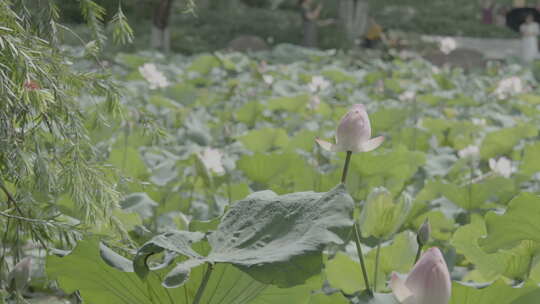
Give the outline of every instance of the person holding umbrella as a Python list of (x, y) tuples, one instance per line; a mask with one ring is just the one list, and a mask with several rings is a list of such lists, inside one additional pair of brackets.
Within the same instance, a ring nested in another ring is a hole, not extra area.
[(537, 37), (540, 33), (540, 28), (539, 24), (535, 22), (535, 18), (532, 14), (526, 15), (525, 21), (520, 27), (520, 32), (522, 36), (522, 58), (525, 63), (529, 63), (533, 61), (538, 55), (538, 41)]

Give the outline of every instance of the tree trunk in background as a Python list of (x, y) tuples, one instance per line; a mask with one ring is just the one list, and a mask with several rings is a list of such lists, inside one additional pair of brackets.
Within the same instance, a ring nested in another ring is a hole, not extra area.
[(343, 28), (349, 41), (353, 42), (359, 37), (363, 35), (367, 30), (369, 22), (369, 6), (367, 0), (339, 0), (339, 18), (341, 22)]
[(171, 13), (172, 3), (175, 0), (156, 0), (157, 4), (154, 10), (153, 21), (151, 36), (151, 46), (162, 51), (166, 53), (170, 51), (170, 37), (169, 22)]

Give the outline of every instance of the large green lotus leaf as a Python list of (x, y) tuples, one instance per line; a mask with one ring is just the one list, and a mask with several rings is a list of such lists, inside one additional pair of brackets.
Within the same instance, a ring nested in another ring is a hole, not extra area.
[[(99, 242), (95, 237), (80, 242), (74, 251), (65, 257), (48, 256), (47, 261), (47, 274), (53, 279), (57, 280), (63, 290), (70, 293), (79, 290), (85, 303), (138, 304), (191, 304), (201, 282), (206, 266), (193, 268), (190, 281), (185, 284), (184, 288), (170, 289), (161, 286), (161, 278), (154, 272), (141, 281), (134, 273), (131, 261), (119, 255)], [(306, 285), (301, 285), (291, 288), (280, 288), (258, 282), (245, 273), (228, 264), (215, 264), (201, 301), (207, 304), (237, 304), (242, 303), (259, 304), (280, 304), (289, 302), (296, 303), (310, 303), (311, 291), (319, 289), (322, 284), (320, 277), (311, 278)]]
[(517, 192), (513, 181), (509, 179), (501, 177), (492, 177), (481, 182), (470, 185), (460, 186), (451, 183), (441, 184), (441, 194), (460, 207), (467, 210), (472, 210), (485, 207), (486, 203), (491, 202), (505, 203)]
[(526, 146), (524, 150), (524, 156), (520, 164), (520, 173), (530, 176), (540, 171), (540, 143), (531, 144)]
[(279, 193), (283, 193), (301, 190), (312, 189), (314, 185), (313, 181), (315, 178), (316, 173), (298, 153), (277, 153), (267, 154), (257, 153), (253, 155), (245, 155), (237, 162), (238, 168), (244, 172), (248, 179), (257, 184), (255, 189), (263, 189), (265, 188), (273, 190)]
[(446, 103), (447, 106), (462, 106), (466, 107), (470, 106), (474, 106), (478, 104), (474, 99), (468, 96), (462, 95), (461, 94), (455, 98), (448, 100)]
[(342, 238), (348, 235), (352, 222), (353, 201), (346, 191), (344, 185), (340, 184), (328, 193), (302, 192), (279, 196), (271, 191), (257, 192), (232, 205), (223, 217), (216, 230), (207, 237), (212, 250), (205, 258), (192, 249), (190, 245), (202, 239), (202, 233), (184, 232), (170, 232), (156, 236), (140, 248), (134, 260), (135, 270), (141, 277), (145, 277), (150, 270), (146, 262), (149, 256), (165, 251), (189, 258), (176, 266), (167, 276), (164, 283), (168, 287), (176, 287), (186, 283), (192, 269), (199, 269), (202, 263), (225, 263), (234, 265), (260, 282), (276, 285), (280, 287), (288, 287), (301, 284), (308, 278), (320, 272), (322, 265), (322, 250), (328, 244), (343, 244)]
[[(273, 303), (278, 304), (290, 302), (292, 303), (307, 303), (310, 297), (311, 291), (317, 289), (308, 284), (301, 285), (290, 288), (281, 288), (256, 281), (252, 277), (229, 264), (215, 264), (211, 273), (200, 303), (211, 304), (239, 304), (243, 303), (248, 304), (266, 304)], [(193, 292), (185, 293), (188, 295), (186, 303), (191, 303), (194, 295), (201, 282), (204, 271), (206, 271), (206, 266), (193, 269), (190, 281), (182, 288), (176, 290), (192, 290)], [(309, 280), (320, 281), (320, 277), (315, 277)]]
[(144, 280), (150, 272), (148, 265), (148, 258), (153, 255), (165, 251), (190, 258), (192, 259), (179, 264), (169, 273), (165, 279), (164, 285), (171, 288), (183, 285), (189, 278), (191, 269), (205, 263), (205, 261), (201, 255), (192, 248), (192, 244), (203, 240), (204, 234), (200, 232), (178, 231), (171, 231), (154, 237), (143, 245), (138, 251), (133, 261), (133, 267), (135, 272)]
[[(328, 282), (332, 287), (340, 289), (346, 294), (353, 294), (358, 291), (365, 289), (365, 284), (362, 273), (360, 263), (355, 259), (342, 252), (338, 252), (334, 257), (326, 262), (325, 267), (325, 271)], [(374, 263), (374, 259), (366, 259), (365, 261), (370, 284), (373, 285)], [(384, 275), (379, 268), (378, 277), (378, 286), (384, 286), (386, 280)]]
[(149, 197), (147, 193), (141, 192), (143, 193), (132, 193), (128, 195), (122, 200), (120, 204), (121, 208), (127, 212), (134, 212), (139, 214), (140, 218), (144, 220), (153, 216), (154, 214), (154, 210), (159, 204), (153, 200)]
[(124, 175), (136, 178), (143, 178), (148, 175), (148, 171), (146, 166), (139, 152), (135, 148), (131, 147), (125, 147), (118, 149), (113, 149), (109, 156), (109, 162), (117, 168), (121, 170)]
[(320, 271), (321, 261), (321, 250), (329, 243), (343, 243), (342, 238), (353, 224), (351, 218), (353, 205), (352, 198), (347, 194), (344, 185), (339, 185), (327, 193), (303, 192), (279, 196), (267, 191), (252, 194), (245, 199), (234, 204), (224, 216), (217, 230), (208, 237), (212, 250), (208, 258), (215, 262), (232, 263), (252, 275), (260, 281), (284, 287), (300, 284), (308, 277)]
[(188, 71), (192, 71), (197, 72), (202, 75), (206, 75), (210, 73), (214, 68), (222, 66), (220, 61), (216, 56), (210, 55), (202, 55), (193, 60), (192, 62), (187, 68)]
[(513, 107), (523, 114), (529, 117), (534, 118), (538, 117), (540, 115), (540, 111), (537, 107), (537, 106), (526, 104), (521, 103), (519, 104), (515, 103), (517, 104), (513, 104)]
[[(391, 193), (398, 194), (407, 181), (417, 172), (419, 167), (425, 163), (425, 153), (408, 151), (403, 145), (390, 151), (383, 153), (375, 152), (355, 154), (351, 160), (351, 166), (348, 181), (349, 189), (353, 189), (352, 194), (356, 197), (365, 198), (374, 187), (381, 186), (386, 187)], [(340, 161), (339, 166), (342, 166), (343, 161)]]
[(46, 267), (47, 276), (51, 279), (56, 279), (63, 290), (69, 294), (78, 290), (86, 303), (137, 304), (160, 303), (174, 303), (169, 301), (170, 298), (180, 299), (176, 303), (181, 304), (184, 297), (183, 290), (170, 290), (163, 288), (157, 274), (150, 274), (145, 281), (140, 280), (133, 271), (131, 261), (115, 253), (102, 244), (95, 238), (90, 238), (80, 242), (70, 254), (64, 257), (58, 257), (53, 255), (47, 256)]
[(529, 304), (538, 303), (538, 297), (534, 301), (524, 300), (527, 295), (538, 294), (539, 288), (530, 286), (518, 288), (515, 288), (508, 285), (501, 281), (497, 281), (486, 288), (477, 288), (456, 282), (453, 282), (452, 287), (452, 295), (449, 304)]
[(262, 128), (264, 129), (253, 130), (239, 138), (242, 143), (243, 143), (246, 148), (253, 152), (266, 152), (272, 150), (279, 149), (284, 147), (288, 145), (289, 139), (287, 133), (284, 129), (278, 128)]
[(422, 119), (422, 126), (430, 131), (431, 134), (436, 136), (440, 145), (447, 145), (446, 138), (447, 140), (447, 131), (451, 129), (455, 122), (445, 119), (433, 118), (427, 118)]
[(384, 188), (380, 187), (375, 189), (370, 193), (362, 210), (360, 220), (361, 234), (366, 238), (371, 236), (385, 240), (397, 231), (401, 226), (405, 220), (410, 210), (411, 204), (410, 198), (403, 196), (396, 200), (389, 191)]
[(482, 142), (480, 152), (482, 159), (487, 159), (495, 157), (499, 155), (510, 153), (514, 147), (520, 140), (536, 136), (538, 134), (538, 130), (536, 126), (531, 124), (522, 124), (515, 127), (502, 129), (488, 134), (486, 136)]
[(242, 170), (251, 181), (265, 185), (269, 184), (271, 180), (286, 172), (288, 168), (300, 158), (294, 154), (280, 154), (276, 153), (268, 154), (257, 153), (251, 156), (247, 155), (243, 156), (237, 163), (239, 169)]
[(457, 251), (465, 256), (467, 260), (473, 264), (487, 280), (495, 279), (497, 275), (504, 272), (506, 265), (506, 260), (504, 256), (498, 253), (490, 254), (484, 252), (478, 244), (478, 239), (486, 235), (485, 223), (481, 217), (477, 215), (473, 215), (471, 218), (471, 223), (457, 229), (452, 238), (450, 243)]
[(448, 218), (444, 213), (438, 210), (432, 210), (416, 218), (413, 223), (415, 227), (420, 227), (423, 223), (428, 218), (432, 229), (431, 233), (431, 237), (436, 240), (442, 240), (446, 241), (450, 238), (454, 229), (454, 221), (452, 218)]
[(236, 119), (241, 122), (246, 124), (251, 127), (255, 126), (255, 124), (258, 120), (258, 119), (262, 118), (263, 105), (258, 101), (252, 101), (245, 104), (238, 109), (235, 113)]
[(400, 80), (395, 78), (388, 78), (384, 80), (384, 87), (392, 91), (396, 94), (398, 94), (402, 93), (405, 89), (402, 88), (400, 84)]
[(370, 115), (370, 120), (372, 124), (372, 128), (375, 133), (379, 132), (388, 131), (395, 128), (401, 128), (404, 122), (407, 117), (407, 112), (402, 109), (398, 108), (384, 108)]
[(274, 111), (277, 110), (281, 110), (289, 112), (293, 112), (295, 113), (302, 112), (307, 109), (307, 104), (309, 101), (309, 95), (296, 95), (298, 96), (285, 97), (281, 97), (275, 98), (268, 100), (267, 104), (267, 108)]
[(316, 145), (314, 140), (317, 136), (317, 132), (306, 130), (301, 130), (301, 131), (297, 133), (290, 139), (289, 144), (287, 147), (288, 150), (301, 149), (305, 151), (312, 151), (313, 149)]
[(411, 151), (415, 151), (417, 150), (426, 152), (429, 148), (429, 139), (431, 135), (427, 132), (418, 128), (395, 128), (391, 135), (392, 140), (391, 141), (392, 145), (395, 146), (403, 145), (407, 147)]
[(417, 100), (420, 102), (422, 102), (432, 106), (434, 106), (446, 100), (444, 97), (431, 94), (422, 94), (417, 96)]
[(373, 84), (379, 80), (384, 78), (385, 76), (385, 72), (376, 70), (365, 75), (364, 79), (363, 79), (365, 84), (368, 85), (368, 86)]
[[(434, 200), (440, 196), (440, 187), (441, 183), (433, 180), (428, 180), (420, 192), (417, 193), (414, 199), (412, 207), (407, 219), (405, 222), (405, 225), (411, 225), (415, 219), (423, 213), (429, 210), (429, 202)], [(413, 227), (417, 228), (420, 226), (415, 226)]]
[(519, 99), (527, 102), (533, 105), (539, 105), (540, 103), (540, 96), (539, 96), (535, 94), (522, 94), (518, 96)]
[(358, 80), (352, 75), (350, 75), (347, 71), (340, 69), (335, 68), (331, 69), (322, 70), (321, 75), (335, 83), (344, 83), (348, 82), (353, 84), (358, 83)]
[(168, 108), (175, 111), (178, 110), (182, 111), (180, 110), (182, 109), (179, 104), (172, 99), (166, 97), (159, 94), (153, 94), (153, 95), (149, 97), (149, 102), (154, 105), (161, 107)]
[(164, 94), (167, 97), (183, 105), (192, 105), (197, 100), (198, 94), (198, 90), (194, 86), (187, 83), (180, 83), (168, 87), (165, 89)]
[[(392, 242), (390, 245), (382, 247), (380, 253), (380, 268), (383, 273), (387, 275), (391, 274), (394, 271), (407, 274), (413, 265), (418, 246), (416, 239), (416, 235), (409, 231), (406, 231), (399, 234), (394, 237)], [(375, 259), (376, 252), (373, 250), (369, 252), (368, 257)]]
[(452, 126), (448, 135), (448, 140), (450, 145), (455, 149), (460, 150), (470, 145), (474, 144), (474, 140), (478, 137), (477, 132), (478, 134), (479, 127), (470, 122), (461, 121)]
[(433, 79), (436, 80), (437, 83), (441, 89), (446, 90), (450, 90), (454, 88), (455, 88), (455, 84), (453, 82), (453, 78), (452, 80), (451, 75), (447, 75), (442, 73), (438, 73), (433, 75)]
[(534, 194), (524, 192), (517, 196), (509, 203), (508, 208), (503, 215), (498, 215), (494, 212), (490, 212), (485, 216), (487, 232), (487, 238), (480, 240), (480, 243), (483, 249), (489, 252), (493, 252), (503, 248), (511, 248), (521, 243), (523, 241), (530, 240), (540, 244), (540, 197)]

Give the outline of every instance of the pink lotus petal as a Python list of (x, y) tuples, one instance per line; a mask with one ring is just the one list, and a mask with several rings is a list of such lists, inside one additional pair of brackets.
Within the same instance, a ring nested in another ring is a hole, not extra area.
[(325, 150), (332, 152), (336, 151), (335, 150), (335, 145), (329, 142), (322, 140), (318, 138), (316, 138), (316, 142), (320, 145), (319, 146)]
[(406, 280), (405, 285), (413, 294), (416, 299), (416, 304), (448, 304), (451, 293), (451, 280), (449, 272), (443, 256), (439, 249), (434, 247), (425, 252), (413, 268)]
[(368, 152), (374, 150), (380, 146), (384, 141), (385, 138), (383, 136), (379, 136), (369, 140), (366, 142), (362, 143), (360, 148), (361, 152)]
[(395, 273), (392, 273), (391, 281), (390, 282), (390, 286), (394, 295), (400, 303), (414, 303), (414, 296), (410, 290), (405, 286), (405, 282)]

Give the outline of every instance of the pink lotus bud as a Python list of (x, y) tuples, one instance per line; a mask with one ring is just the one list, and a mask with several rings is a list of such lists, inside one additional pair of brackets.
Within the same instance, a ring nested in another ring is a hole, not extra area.
[(426, 245), (430, 238), (431, 232), (431, 228), (428, 217), (426, 219), (419, 229), (417, 233), (417, 241), (420, 246), (422, 246)]
[(7, 279), (9, 289), (13, 291), (22, 291), (30, 280), (31, 265), (32, 265), (31, 261), (31, 257), (26, 257), (16, 264), (8, 276), (8, 281)]
[(377, 148), (384, 141), (384, 137), (380, 136), (375, 138), (371, 138), (371, 128), (369, 118), (364, 106), (361, 104), (355, 104), (342, 118), (336, 132), (336, 145), (316, 138), (317, 143), (324, 149), (336, 152), (344, 152), (348, 151), (355, 152), (368, 152)]
[(451, 280), (449, 272), (443, 256), (438, 248), (434, 247), (426, 251), (415, 265), (404, 282), (396, 273), (392, 274), (390, 285), (393, 293), (400, 303), (413, 304), (448, 304), (451, 294)]

